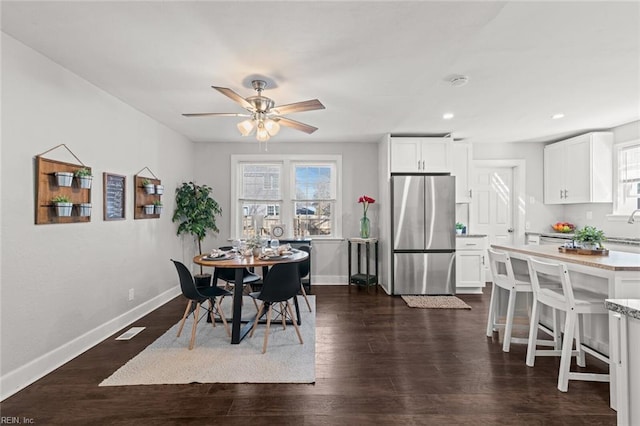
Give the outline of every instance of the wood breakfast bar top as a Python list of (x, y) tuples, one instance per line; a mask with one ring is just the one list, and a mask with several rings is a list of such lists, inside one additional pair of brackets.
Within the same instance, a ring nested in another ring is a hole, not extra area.
[(551, 259), (559, 261), (612, 271), (635, 271), (640, 272), (640, 254), (616, 251), (609, 251), (609, 255), (587, 255), (567, 253), (563, 253), (558, 250), (558, 246), (552, 245), (517, 245), (491, 244), (492, 248), (543, 258)]

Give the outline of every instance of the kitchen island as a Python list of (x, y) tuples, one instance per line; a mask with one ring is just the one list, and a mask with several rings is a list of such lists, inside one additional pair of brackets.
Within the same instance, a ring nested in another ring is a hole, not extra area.
[[(640, 298), (640, 254), (624, 252), (610, 251), (608, 256), (596, 255), (584, 255), (565, 253), (560, 252), (558, 246), (548, 245), (514, 245), (492, 244), (492, 249), (508, 252), (512, 260), (515, 272), (527, 273), (526, 260), (531, 257), (548, 262), (560, 262), (566, 264), (574, 287), (601, 293), (604, 305), (606, 299), (635, 299)], [(610, 354), (610, 348), (616, 347), (619, 343), (616, 331), (607, 316), (590, 315), (591, 318), (585, 318), (584, 325), (585, 343), (594, 349), (605, 354)], [(616, 409), (616, 368), (610, 368), (611, 381), (610, 386), (610, 403), (612, 408)]]

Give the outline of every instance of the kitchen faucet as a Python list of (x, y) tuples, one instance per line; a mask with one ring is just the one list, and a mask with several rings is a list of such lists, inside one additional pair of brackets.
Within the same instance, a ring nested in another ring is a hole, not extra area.
[(631, 214), (628, 220), (629, 225), (634, 223), (634, 216), (638, 211), (639, 213), (640, 209), (635, 209)]

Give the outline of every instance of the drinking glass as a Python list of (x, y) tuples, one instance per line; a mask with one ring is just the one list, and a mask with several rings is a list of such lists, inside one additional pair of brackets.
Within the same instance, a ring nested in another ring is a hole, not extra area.
[(270, 242), (270, 246), (274, 251), (277, 255), (277, 250), (279, 246), (279, 240), (277, 239), (272, 239)]
[(234, 239), (232, 242), (232, 252), (233, 250), (234, 254), (237, 254), (238, 250), (240, 247), (241, 243), (239, 239)]

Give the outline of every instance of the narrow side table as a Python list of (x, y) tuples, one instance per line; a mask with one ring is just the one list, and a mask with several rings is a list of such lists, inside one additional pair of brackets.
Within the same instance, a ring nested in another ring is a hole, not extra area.
[[(348, 279), (349, 291), (351, 291), (351, 283), (360, 286), (365, 286), (368, 293), (371, 286), (375, 286), (376, 292), (378, 291), (378, 238), (348, 238)], [(352, 274), (352, 244), (357, 245), (357, 273)], [(370, 270), (371, 256), (371, 245), (374, 245), (374, 266), (375, 270), (373, 275)], [(362, 266), (362, 249), (363, 245), (365, 249), (364, 252), (365, 268), (363, 273)]]

